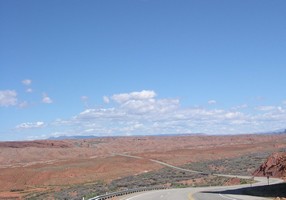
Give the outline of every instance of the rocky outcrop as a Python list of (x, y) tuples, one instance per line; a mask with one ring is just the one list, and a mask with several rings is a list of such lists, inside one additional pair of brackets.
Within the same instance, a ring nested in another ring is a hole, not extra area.
[(270, 156), (253, 174), (255, 176), (268, 176), (286, 179), (286, 152), (278, 152), (280, 153), (275, 153)]

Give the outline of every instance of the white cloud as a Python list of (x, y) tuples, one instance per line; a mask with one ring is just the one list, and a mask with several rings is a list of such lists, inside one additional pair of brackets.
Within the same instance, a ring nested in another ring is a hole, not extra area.
[(240, 112), (229, 112), (225, 113), (224, 117), (225, 115), (225, 119), (236, 119), (243, 118), (244, 117), (242, 113)]
[(83, 101), (87, 101), (88, 99), (88, 97), (86, 96), (81, 96), (81, 100)]
[(97, 109), (87, 109), (79, 114), (73, 119), (77, 120), (81, 120), (82, 121), (90, 119), (97, 120), (104, 120), (109, 119), (107, 120), (119, 119), (117, 120), (123, 119), (128, 116), (126, 114), (126, 113), (119, 109), (111, 108), (106, 108), (108, 109), (103, 108), (99, 108)]
[[(247, 129), (255, 120), (242, 112), (219, 109), (211, 109), (195, 107), (191, 108), (185, 108), (181, 107), (179, 99), (158, 99), (155, 92), (145, 92), (137, 92), (117, 94), (113, 95), (110, 100), (117, 102), (118, 104), (111, 108), (101, 108), (87, 109), (71, 119), (69, 123), (65, 121), (65, 126), (75, 126), (80, 129), (77, 133), (83, 133), (92, 130), (93, 133), (98, 134), (106, 133), (110, 135), (141, 134), (179, 133), (203, 132), (208, 131), (207, 133), (221, 133), (222, 131), (241, 132), (246, 132)], [(238, 129), (233, 127), (237, 125), (241, 126)]]
[(234, 110), (238, 110), (247, 108), (249, 106), (247, 104), (243, 104), (241, 105), (235, 106), (230, 109)]
[(103, 96), (103, 99), (104, 103), (108, 104), (110, 101), (109, 97), (107, 96)]
[(48, 138), (50, 137), (44, 134), (41, 135), (36, 135), (28, 136), (27, 139), (28, 141), (39, 140), (43, 140)]
[(23, 84), (28, 87), (30, 88), (26, 88), (26, 92), (28, 93), (32, 93), (33, 91), (33, 89), (29, 87), (32, 83), (32, 80), (28, 79), (26, 79), (22, 81), (22, 85)]
[(169, 112), (172, 110), (173, 110), (178, 107), (179, 101), (180, 100), (172, 99), (162, 99), (158, 100), (152, 99), (148, 99), (146, 100), (131, 100), (127, 101), (123, 104), (121, 104), (121, 108), (125, 110), (127, 113), (138, 114), (150, 113), (157, 114)]
[(137, 92), (127, 93), (116, 94), (112, 96), (112, 99), (118, 103), (122, 103), (126, 102), (130, 100), (142, 100), (151, 99), (155, 97), (156, 95), (157, 94), (153, 91), (149, 90), (142, 90), (141, 92)]
[(48, 104), (54, 103), (53, 102), (53, 100), (45, 93), (43, 93), (42, 96), (42, 102)]
[[(104, 95), (103, 100), (110, 104), (95, 108), (86, 108), (81, 112), (69, 119), (59, 119), (49, 124), (49, 128), (54, 125), (54, 130), (61, 135), (76, 135), (93, 134), (101, 136), (152, 134), (200, 133), (219, 134), (249, 133), (285, 128), (286, 114), (286, 106), (269, 106), (251, 107), (244, 104), (232, 107), (228, 109), (217, 109), (206, 107), (186, 107), (182, 106), (179, 99), (158, 98), (154, 91), (144, 90), (140, 92), (136, 92), (115, 94), (110, 97)], [(37, 125), (28, 123), (23, 123), (17, 128), (32, 127)], [(85, 101), (88, 97), (84, 96), (81, 99)], [(48, 97), (47, 95), (42, 97)]]
[[(176, 109), (179, 105), (179, 100), (177, 99), (155, 99), (156, 95), (157, 94), (153, 91), (148, 90), (144, 90), (140, 92), (136, 92), (126, 93), (116, 94), (111, 97), (111, 99), (119, 104), (120, 109), (126, 113), (131, 114), (136, 114), (151, 113), (156, 114), (163, 113)], [(105, 96), (106, 100), (110, 101), (110, 100), (107, 96), (106, 98)]]
[(45, 123), (40, 121), (33, 123), (28, 122), (24, 123), (22, 123), (16, 126), (16, 129), (30, 129), (39, 128), (43, 128), (45, 125)]
[(32, 81), (33, 80), (27, 79), (26, 79), (22, 81), (23, 84), (27, 86), (31, 85)]
[(27, 93), (32, 93), (33, 91), (33, 89), (31, 88), (29, 88), (27, 89), (26, 90)]
[(13, 106), (17, 105), (17, 92), (13, 90), (2, 90), (4, 91), (0, 91), (0, 106), (4, 107)]
[(88, 102), (88, 98), (89, 100), (88, 96), (81, 96), (81, 99), (84, 104), (85, 108), (88, 108), (89, 107)]
[(29, 103), (28, 105), (28, 102), (24, 101), (18, 104), (20, 105), (17, 105), (21, 108), (25, 108), (28, 107)]
[(270, 111), (276, 109), (276, 107), (274, 106), (260, 106), (255, 108), (258, 110), (261, 111)]
[(209, 100), (208, 103), (210, 105), (211, 105), (218, 103), (214, 100)]

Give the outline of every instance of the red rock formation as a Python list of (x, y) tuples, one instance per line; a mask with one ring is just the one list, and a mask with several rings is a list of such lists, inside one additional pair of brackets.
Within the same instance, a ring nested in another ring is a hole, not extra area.
[(269, 176), (286, 179), (286, 153), (284, 152), (278, 152), (280, 153), (275, 153), (270, 156), (253, 174), (255, 176)]
[(37, 140), (33, 141), (22, 141), (4, 142), (0, 142), (0, 148), (23, 148), (28, 147), (45, 148), (65, 148), (72, 147), (72, 146), (69, 142), (65, 141), (55, 140), (40, 140), (36, 141)]

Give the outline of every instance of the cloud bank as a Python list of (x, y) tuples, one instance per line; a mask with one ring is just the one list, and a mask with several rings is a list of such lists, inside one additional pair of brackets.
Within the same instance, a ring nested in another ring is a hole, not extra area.
[[(106, 103), (104, 107), (98, 108), (92, 108), (86, 109), (70, 119), (66, 120), (58, 120), (52, 124), (62, 130), (55, 133), (55, 135), (78, 135), (82, 134), (103, 135), (130, 135), (167, 134), (192, 133), (225, 134), (231, 134), (261, 132), (267, 130), (274, 130), (285, 126), (286, 114), (286, 105), (278, 106), (262, 106), (251, 109), (245, 104), (228, 109), (224, 109), (197, 107), (182, 107), (179, 99), (173, 98), (158, 98), (155, 91), (149, 90), (142, 90), (144, 91), (136, 92), (115, 94), (111, 96), (104, 96), (102, 100)], [(215, 105), (216, 101), (212, 100), (207, 103)]]

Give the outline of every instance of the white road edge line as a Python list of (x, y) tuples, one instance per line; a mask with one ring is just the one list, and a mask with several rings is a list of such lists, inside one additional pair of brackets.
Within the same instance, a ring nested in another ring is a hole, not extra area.
[(124, 200), (131, 200), (140, 196), (142, 196), (146, 194), (146, 192), (145, 192), (143, 193), (142, 193), (132, 197), (130, 197)]
[(140, 196), (144, 194), (139, 194), (141, 195), (137, 195), (126, 199), (127, 200), (131, 200)]
[(146, 191), (142, 193), (135, 196), (130, 197), (124, 200), (131, 200), (140, 196), (144, 196), (145, 195), (149, 193), (147, 192), (153, 193), (160, 192), (158, 190), (155, 190), (151, 191)]
[(225, 196), (226, 195), (219, 194), (219, 196), (221, 196), (223, 198), (231, 200), (237, 200), (237, 199)]

